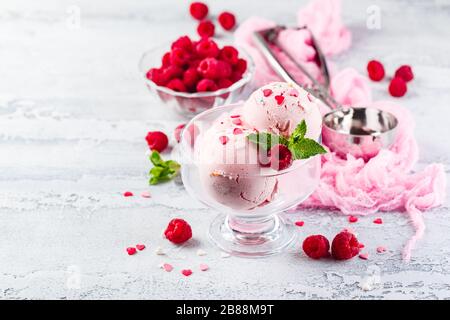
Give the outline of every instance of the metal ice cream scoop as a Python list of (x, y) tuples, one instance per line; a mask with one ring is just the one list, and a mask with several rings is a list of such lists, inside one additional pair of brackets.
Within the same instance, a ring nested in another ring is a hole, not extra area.
[[(254, 33), (254, 39), (261, 52), (276, 73), (285, 81), (295, 83), (329, 106), (332, 110), (323, 116), (322, 142), (332, 151), (345, 158), (347, 154), (367, 160), (378, 154), (381, 149), (390, 147), (395, 140), (397, 131), (398, 121), (394, 114), (375, 108), (344, 106), (338, 103), (329, 93), (330, 77), (325, 57), (311, 32), (312, 44), (317, 54), (317, 62), (324, 78), (324, 83), (320, 84), (306, 69), (302, 64), (297, 61), (287, 52), (283, 48), (278, 41), (278, 34), (287, 27), (282, 26), (276, 27), (263, 30)], [(313, 84), (309, 86), (299, 84), (294, 78), (281, 64), (273, 52), (273, 46), (277, 47)], [(308, 27), (301, 27), (297, 30), (306, 29)]]

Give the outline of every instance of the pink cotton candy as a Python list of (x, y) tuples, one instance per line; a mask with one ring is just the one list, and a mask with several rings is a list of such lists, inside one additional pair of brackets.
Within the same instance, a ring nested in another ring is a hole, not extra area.
[(380, 109), (392, 112), (399, 120), (397, 140), (389, 150), (383, 150), (376, 156), (366, 163), (361, 159), (356, 159), (349, 155), (345, 161), (331, 152), (322, 157), (322, 165), (321, 180), (318, 187), (312, 196), (301, 205), (307, 207), (338, 209), (348, 215), (366, 215), (375, 213), (379, 211), (406, 211), (409, 215), (416, 232), (406, 245), (404, 249), (403, 256), (406, 261), (410, 260), (412, 250), (419, 239), (423, 236), (425, 227), (421, 215), (422, 211), (441, 205), (445, 198), (445, 189), (446, 179), (443, 166), (439, 164), (430, 164), (421, 171), (410, 172), (418, 158), (417, 145), (413, 135), (414, 123), (409, 110), (389, 102), (377, 102), (370, 105)]
[(331, 93), (336, 100), (340, 103), (344, 105), (365, 105), (372, 101), (371, 90), (367, 78), (358, 73), (355, 69), (351, 68), (347, 68), (342, 70), (332, 77), (330, 85), (330, 89)]
[(351, 32), (343, 25), (341, 17), (341, 0), (314, 0), (305, 7), (299, 10), (297, 16), (297, 23), (299, 27), (305, 25), (309, 27), (325, 55), (334, 55), (342, 52), (348, 49), (351, 44)]

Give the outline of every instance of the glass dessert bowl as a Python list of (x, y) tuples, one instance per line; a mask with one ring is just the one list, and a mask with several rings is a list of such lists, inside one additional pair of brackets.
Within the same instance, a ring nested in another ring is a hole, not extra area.
[[(241, 125), (240, 114), (242, 106), (236, 104), (210, 109), (194, 117), (183, 130), (181, 142), (182, 164), (182, 179), (188, 193), (208, 206), (220, 212), (209, 227), (209, 237), (219, 248), (233, 255), (245, 257), (261, 257), (279, 253), (289, 246), (295, 238), (295, 227), (279, 215), (285, 211), (295, 207), (306, 199), (317, 187), (320, 176), (321, 161), (319, 156), (314, 156), (304, 160), (295, 160), (290, 167), (279, 171), (260, 164), (264, 157), (257, 146), (247, 141), (247, 134), (254, 132)], [(225, 136), (222, 132), (229, 132), (229, 136)], [(234, 124), (228, 125), (227, 121)]]
[(154, 48), (144, 53), (139, 62), (139, 70), (149, 91), (160, 101), (165, 105), (173, 108), (179, 114), (189, 119), (197, 114), (213, 107), (228, 104), (239, 99), (246, 87), (251, 82), (254, 72), (254, 64), (251, 57), (242, 49), (238, 47), (239, 53), (239, 57), (243, 59), (247, 62), (246, 70), (242, 75), (241, 79), (235, 82), (228, 87), (213, 91), (201, 92), (179, 92), (171, 89), (165, 86), (161, 86), (152, 81), (147, 78), (147, 72), (152, 68), (161, 64), (161, 59), (170, 47), (170, 45), (162, 45)]

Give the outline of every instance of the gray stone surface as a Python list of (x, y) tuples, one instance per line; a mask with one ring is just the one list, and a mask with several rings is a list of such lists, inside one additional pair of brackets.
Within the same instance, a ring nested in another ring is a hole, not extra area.
[[(400, 250), (414, 231), (404, 213), (379, 214), (386, 223), (381, 226), (372, 223), (373, 217), (362, 218), (354, 227), (371, 254), (368, 262), (357, 259), (342, 263), (309, 260), (299, 252), (300, 243), (283, 255), (260, 260), (225, 258), (207, 242), (206, 230), (215, 213), (189, 197), (180, 184), (172, 183), (148, 188), (146, 174), (150, 167), (143, 138), (148, 130), (161, 129), (170, 132), (183, 120), (158, 104), (146, 90), (137, 71), (137, 62), (142, 52), (156, 44), (172, 40), (183, 30), (194, 31), (194, 24), (179, 1), (129, 1), (50, 0), (34, 1), (2, 0), (0, 6), (0, 299), (50, 298), (63, 299), (117, 298), (122, 299), (180, 298), (207, 299), (213, 298), (298, 299), (308, 298), (359, 299), (450, 299), (450, 216), (448, 204), (424, 214), (427, 230), (409, 265), (401, 261)], [(421, 151), (419, 167), (437, 161), (450, 165), (449, 152), (450, 58), (449, 1), (344, 1), (343, 15), (355, 38), (350, 51), (334, 59), (338, 67), (353, 66), (363, 72), (368, 60), (375, 57), (384, 61), (391, 74), (399, 64), (410, 63), (418, 76), (409, 88), (410, 92), (399, 102), (411, 109), (417, 121), (416, 134)], [(237, 12), (240, 20), (255, 13), (291, 25), (301, 1), (280, 1), (281, 5), (267, 0), (227, 1), (213, 1), (211, 8), (216, 13), (225, 8)], [(347, 224), (346, 218), (334, 213), (310, 211), (296, 213), (291, 219), (301, 218), (307, 223), (298, 231), (300, 241), (308, 234), (319, 232), (331, 236)], [(161, 238), (161, 232), (168, 220), (178, 216), (187, 218), (194, 228), (195, 240), (181, 248), (173, 247)], [(366, 25), (366, 8), (378, 4), (382, 13), (382, 30), (367, 30)], [(77, 7), (81, 10), (81, 29), (71, 29), (66, 22)], [(132, 257), (127, 256), (124, 248), (137, 243), (146, 243), (147, 249)], [(372, 85), (375, 99), (390, 99), (384, 83)], [(153, 198), (123, 198), (120, 193), (131, 190), (138, 194), (149, 189)], [(171, 273), (164, 273), (157, 265), (168, 261), (177, 268)], [(190, 278), (181, 277), (180, 270), (189, 267), (195, 272)], [(374, 248), (384, 244), (389, 250), (383, 255), (374, 254)], [(168, 256), (159, 256), (153, 253), (157, 246), (164, 246)], [(197, 267), (204, 261), (212, 268), (202, 274)], [(200, 248), (209, 253), (201, 258), (195, 254)]]

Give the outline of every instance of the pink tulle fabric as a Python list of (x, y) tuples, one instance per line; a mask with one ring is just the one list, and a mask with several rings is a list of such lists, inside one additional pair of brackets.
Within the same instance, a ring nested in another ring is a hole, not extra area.
[[(445, 172), (442, 164), (430, 164), (420, 171), (412, 171), (418, 159), (418, 148), (414, 135), (414, 121), (409, 110), (390, 102), (372, 102), (370, 87), (366, 78), (350, 67), (337, 72), (332, 69), (332, 77), (330, 85), (330, 92), (339, 103), (346, 105), (374, 107), (391, 112), (398, 118), (399, 122), (397, 139), (389, 150), (384, 150), (367, 162), (349, 156), (345, 161), (332, 152), (322, 156), (322, 166), (321, 179), (317, 190), (300, 206), (336, 210), (348, 215), (366, 215), (381, 211), (399, 211), (408, 213), (415, 232), (403, 249), (403, 259), (409, 262), (414, 245), (424, 235), (425, 227), (421, 212), (441, 205), (445, 200), (446, 180)], [(315, 0), (298, 12), (297, 21), (299, 26), (308, 25), (326, 55), (330, 56), (348, 49), (351, 43), (351, 35), (341, 21), (341, 4), (339, 0)], [(251, 32), (274, 26), (274, 22), (253, 16), (242, 24), (235, 32), (236, 43), (248, 51), (255, 61), (256, 69), (254, 85), (260, 86), (272, 81), (279, 80), (254, 45)], [(289, 31), (280, 37), (280, 44), (298, 61), (304, 63), (310, 62), (311, 56), (308, 35), (297, 31)], [(312, 74), (320, 78), (314, 67), (309, 67)], [(330, 110), (323, 104), (320, 109), (324, 113)], [(299, 75), (300, 83), (304, 83)]]

